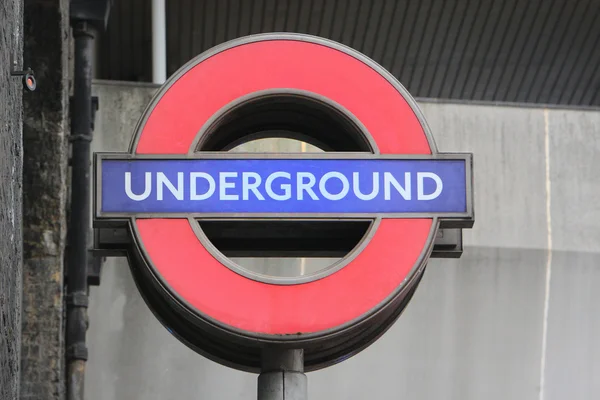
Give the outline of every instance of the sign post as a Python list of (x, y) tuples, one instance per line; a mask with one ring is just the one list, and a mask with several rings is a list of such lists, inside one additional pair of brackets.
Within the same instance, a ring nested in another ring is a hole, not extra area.
[[(439, 153), (425, 120), (411, 96), (388, 72), (358, 52), (325, 39), (295, 34), (263, 34), (230, 41), (193, 59), (168, 80), (145, 111), (128, 153), (99, 153), (95, 155), (95, 219), (97, 248), (126, 251), (140, 292), (159, 320), (179, 339), (198, 353), (232, 368), (259, 373), (259, 400), (306, 398), (305, 373), (335, 364), (361, 351), (382, 335), (401, 314), (416, 289), (430, 256), (455, 257), (462, 253), (461, 230), (473, 226), (472, 154)], [(291, 276), (272, 276), (254, 272), (230, 260), (232, 256), (316, 256), (338, 254), (341, 260), (317, 272)], [(269, 137), (296, 138), (321, 148), (325, 152), (309, 154), (231, 153), (226, 151), (248, 141)]]
[(285, 350), (277, 349), (265, 349), (262, 356), (263, 358), (261, 372), (258, 378), (258, 400), (303, 400), (307, 399), (307, 378), (303, 371), (304, 367), (303, 349), (297, 349)]

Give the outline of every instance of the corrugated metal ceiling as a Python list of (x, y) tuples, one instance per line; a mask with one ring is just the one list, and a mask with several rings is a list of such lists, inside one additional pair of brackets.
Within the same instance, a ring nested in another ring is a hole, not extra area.
[[(215, 45), (234, 38), (260, 32), (286, 31), (307, 33), (333, 39), (361, 51), (390, 70), (415, 97), (503, 102), (518, 102), (600, 107), (600, 0), (424, 0), (418, 1), (376, 0), (370, 1), (348, 0), (167, 0), (167, 30), (168, 74), (172, 73), (194, 56)], [(151, 80), (151, 41), (150, 0), (121, 0), (115, 2), (108, 29), (102, 40), (99, 78), (117, 80)]]

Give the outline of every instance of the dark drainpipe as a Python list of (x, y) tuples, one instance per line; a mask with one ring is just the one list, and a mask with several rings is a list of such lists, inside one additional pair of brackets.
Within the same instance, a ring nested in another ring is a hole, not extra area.
[(74, 49), (74, 94), (72, 98), (71, 133), (72, 150), (71, 165), (71, 203), (69, 233), (69, 247), (67, 263), (67, 330), (66, 334), (67, 354), (67, 390), (68, 400), (82, 400), (84, 395), (84, 382), (85, 366), (88, 355), (86, 344), (88, 293), (87, 277), (88, 255), (88, 240), (90, 228), (90, 148), (92, 137), (92, 112), (91, 89), (94, 33), (87, 22), (79, 21), (73, 25)]
[(84, 382), (86, 362), (88, 357), (88, 350), (86, 345), (88, 295), (89, 238), (91, 217), (90, 187), (91, 183), (91, 147), (94, 111), (92, 101), (92, 81), (94, 53), (94, 43), (96, 32), (106, 27), (112, 0), (71, 0), (70, 5), (71, 26), (73, 30), (74, 46), (73, 96), (71, 100), (71, 132), (70, 141), (72, 145), (71, 166), (71, 194), (66, 273), (66, 306), (67, 310), (66, 323), (67, 400), (84, 400)]

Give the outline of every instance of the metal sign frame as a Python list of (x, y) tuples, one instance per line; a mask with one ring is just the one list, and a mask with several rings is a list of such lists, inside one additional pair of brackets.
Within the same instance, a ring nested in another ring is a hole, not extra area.
[[(94, 179), (95, 183), (94, 212), (94, 218), (101, 224), (117, 224), (132, 217), (141, 218), (162, 218), (243, 219), (267, 218), (272, 219), (301, 219), (392, 218), (429, 218), (433, 216), (438, 217), (442, 228), (472, 228), (474, 218), (472, 188), (472, 154), (466, 153), (438, 153), (430, 155), (402, 155), (336, 152), (330, 153), (315, 153), (309, 155), (305, 153), (234, 153), (212, 152), (198, 152), (191, 155), (182, 156), (174, 155), (138, 155), (118, 153), (95, 153), (94, 158)], [(466, 192), (470, 194), (466, 198), (466, 211), (454, 213), (307, 213), (180, 213), (141, 212), (135, 213), (128, 212), (116, 213), (102, 212), (102, 160), (171, 160), (176, 161), (189, 159), (198, 160), (210, 159), (249, 160), (255, 159), (286, 160), (329, 160), (333, 159), (342, 160), (380, 160), (384, 159), (397, 160), (460, 160), (465, 162), (465, 172)]]

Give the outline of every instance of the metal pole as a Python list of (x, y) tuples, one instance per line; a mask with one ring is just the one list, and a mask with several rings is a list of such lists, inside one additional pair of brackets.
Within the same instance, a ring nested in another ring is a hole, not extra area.
[(72, 150), (71, 167), (71, 204), (69, 230), (69, 244), (67, 266), (68, 270), (67, 293), (67, 330), (66, 334), (67, 348), (67, 400), (82, 400), (84, 396), (84, 383), (85, 367), (88, 354), (86, 344), (88, 293), (87, 276), (88, 254), (88, 234), (90, 227), (90, 145), (92, 138), (92, 115), (91, 90), (92, 68), (94, 45), (94, 32), (86, 22), (78, 22), (72, 27), (75, 45), (74, 54), (74, 95), (72, 100), (71, 133)]
[(262, 359), (262, 371), (258, 378), (258, 400), (307, 400), (307, 378), (304, 372), (304, 354), (302, 349), (283, 350), (279, 349), (264, 349)]
[(165, 0), (152, 0), (151, 7), (152, 5), (152, 69), (153, 83), (163, 84), (166, 80), (166, 13)]

